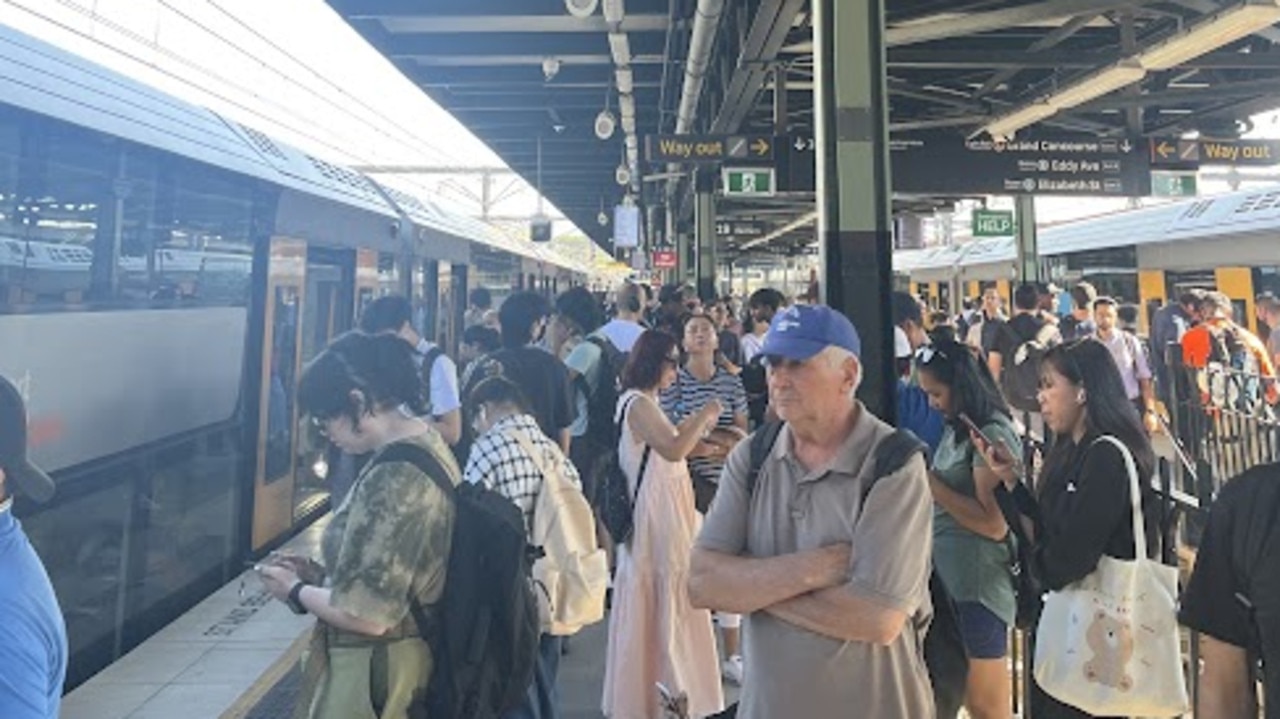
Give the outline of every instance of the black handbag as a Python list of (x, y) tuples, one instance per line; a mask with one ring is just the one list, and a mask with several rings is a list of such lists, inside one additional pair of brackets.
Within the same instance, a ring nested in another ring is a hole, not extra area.
[[(1033, 543), (1026, 535), (1022, 523), (1023, 514), (1013, 493), (1002, 483), (995, 488), (995, 498), (1010, 530), (1005, 540), (1010, 550), (1010, 571), (1014, 584), (1016, 600), (1015, 626), (1019, 629), (1026, 630), (1034, 628), (1038, 622), (1043, 603), (1044, 588), (1033, 570), (1034, 565), (1032, 561)], [(1030, 500), (1029, 494), (1024, 499)]]

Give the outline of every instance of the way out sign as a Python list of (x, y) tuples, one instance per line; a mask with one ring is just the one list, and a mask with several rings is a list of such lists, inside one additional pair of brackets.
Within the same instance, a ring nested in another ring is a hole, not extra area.
[(972, 219), (972, 236), (977, 237), (1006, 237), (1015, 234), (1014, 212), (1009, 211), (974, 209)]
[(775, 172), (773, 168), (724, 168), (722, 172), (723, 192), (724, 196), (772, 196), (775, 192)]

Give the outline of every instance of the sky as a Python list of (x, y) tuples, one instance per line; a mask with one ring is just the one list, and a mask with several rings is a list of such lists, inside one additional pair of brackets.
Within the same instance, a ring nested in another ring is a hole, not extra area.
[[(493, 151), (411, 82), (321, 0), (0, 0), (0, 21), (191, 103), (205, 106), (321, 158), (346, 165), (507, 166)], [(390, 186), (426, 195), (476, 217), (480, 214), (480, 185), (476, 176), (408, 175), (377, 175)], [(529, 216), (537, 209), (537, 193), (521, 179), (514, 176), (495, 180), (495, 195), (507, 195), (490, 209), (497, 216)], [(571, 231), (573, 225), (562, 221), (555, 232)], [(548, 215), (559, 216), (553, 205), (547, 206)]]

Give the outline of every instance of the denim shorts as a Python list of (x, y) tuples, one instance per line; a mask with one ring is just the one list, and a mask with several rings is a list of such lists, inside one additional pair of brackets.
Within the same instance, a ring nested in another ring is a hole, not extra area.
[(1008, 625), (983, 604), (976, 602), (957, 602), (956, 607), (962, 636), (967, 655), (973, 659), (1000, 659), (1006, 657)]

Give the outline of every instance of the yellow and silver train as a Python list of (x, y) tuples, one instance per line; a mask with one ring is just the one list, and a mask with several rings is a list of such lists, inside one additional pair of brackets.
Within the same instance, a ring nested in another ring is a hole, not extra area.
[[(1041, 229), (1038, 241), (1042, 277), (1068, 290), (1074, 283), (1087, 279), (1102, 293), (1141, 306), (1140, 327), (1145, 333), (1154, 310), (1185, 289), (1195, 287), (1221, 290), (1235, 302), (1238, 319), (1256, 329), (1254, 298), (1263, 291), (1280, 292), (1280, 188), (1269, 188), (1115, 213)], [(923, 299), (930, 307), (955, 313), (960, 307), (959, 299), (978, 297), (987, 286), (995, 286), (1008, 304), (1016, 279), (1016, 246), (1014, 238), (992, 238), (946, 247), (895, 252), (894, 270), (898, 285)], [(1071, 306), (1065, 292), (1058, 309), (1065, 313)]]

